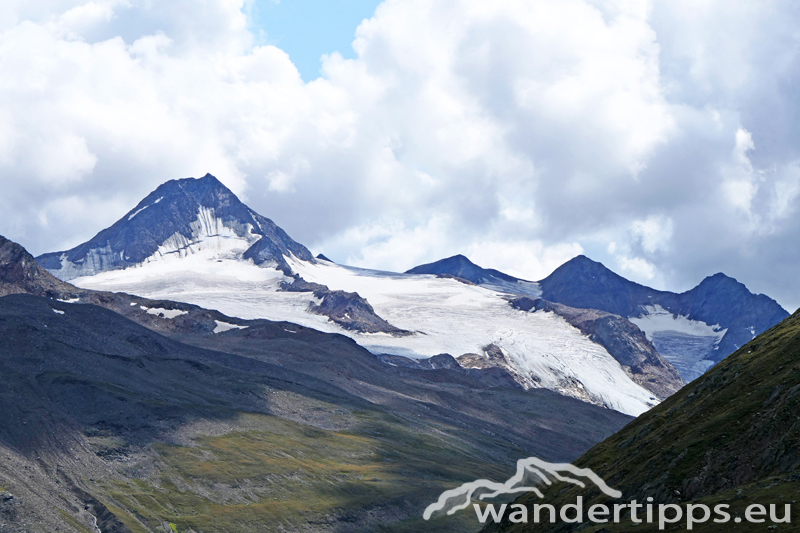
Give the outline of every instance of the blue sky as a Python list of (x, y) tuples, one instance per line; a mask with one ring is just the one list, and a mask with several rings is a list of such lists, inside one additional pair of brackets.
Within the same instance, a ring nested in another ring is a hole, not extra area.
[(355, 31), (361, 21), (371, 17), (380, 3), (379, 0), (259, 0), (252, 6), (251, 17), (252, 30), (261, 43), (274, 45), (284, 50), (298, 69), (304, 81), (310, 81), (320, 76), (321, 56), (337, 51), (346, 59), (354, 58), (355, 54), (351, 45), (355, 36)]

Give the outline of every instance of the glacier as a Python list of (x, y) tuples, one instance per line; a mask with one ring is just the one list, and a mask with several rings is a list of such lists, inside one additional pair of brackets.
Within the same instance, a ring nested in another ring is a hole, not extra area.
[[(308, 262), (289, 255), (284, 258), (291, 268), (307, 281), (327, 285), (330, 289), (356, 292), (369, 301), (378, 315), (397, 327), (415, 333), (404, 338), (381, 333), (360, 333), (343, 329), (323, 316), (308, 312), (309, 304), (319, 302), (311, 292), (285, 292), (280, 290), (281, 283), (293, 280), (279, 269), (266, 265), (259, 266), (237, 256), (249, 244), (247, 238), (227, 234), (209, 212), (198, 215), (199, 230), (190, 244), (177, 239), (169, 240), (140, 265), (78, 278), (71, 281), (77, 286), (88, 289), (129, 293), (153, 299), (180, 301), (218, 310), (226, 315), (247, 319), (266, 319), (292, 322), (323, 331), (347, 335), (375, 354), (386, 353), (420, 359), (446, 352), (456, 356), (467, 353), (481, 354), (486, 346), (493, 344), (501, 349), (509, 365), (525, 379), (524, 385), (529, 388), (541, 387), (635, 416), (659, 403), (651, 393), (632, 381), (620, 364), (604, 349), (554, 313), (540, 312), (530, 313), (512, 309), (502, 292), (426, 274), (399, 274), (341, 266), (326, 261)], [(220, 323), (218, 333), (230, 325)]]

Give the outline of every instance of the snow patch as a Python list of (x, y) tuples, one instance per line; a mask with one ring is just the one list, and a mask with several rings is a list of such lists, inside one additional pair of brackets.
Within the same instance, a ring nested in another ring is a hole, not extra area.
[(710, 325), (702, 321), (692, 320), (685, 316), (675, 315), (659, 305), (646, 306), (643, 316), (628, 318), (631, 322), (635, 324), (645, 333), (649, 340), (653, 341), (653, 333), (670, 331), (692, 336), (705, 337), (715, 337), (720, 341), (727, 331), (718, 325)]
[(61, 310), (56, 309), (52, 309), (54, 313), (61, 315), (65, 315), (65, 312)]
[(148, 315), (161, 316), (162, 318), (171, 319), (184, 315), (188, 314), (188, 311), (181, 310), (175, 309), (170, 310), (162, 308), (149, 308), (144, 306), (140, 306), (141, 309), (146, 311)]
[(70, 303), (70, 304), (79, 302), (80, 300), (80, 298), (73, 298), (71, 299), (57, 299), (57, 301), (65, 303)]
[(145, 210), (150, 205), (146, 206), (145, 206), (139, 209), (129, 216), (128, 218), (129, 222), (131, 220), (137, 215), (141, 212)]
[(215, 320), (216, 326), (212, 333), (216, 334), (235, 329), (247, 329), (248, 326), (243, 326), (232, 324), (226, 322)]
[(153, 255), (146, 259), (144, 263), (163, 261), (172, 261), (188, 257), (195, 256), (202, 259), (211, 260), (239, 259), (243, 253), (263, 236), (254, 233), (252, 224), (241, 225), (225, 221), (217, 217), (213, 208), (201, 206), (198, 211), (197, 219), (190, 224), (191, 236), (186, 236), (178, 232), (167, 238)]

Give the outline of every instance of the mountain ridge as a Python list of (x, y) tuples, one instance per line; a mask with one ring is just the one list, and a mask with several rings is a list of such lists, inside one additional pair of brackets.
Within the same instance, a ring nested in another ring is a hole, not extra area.
[(576, 309), (594, 309), (616, 315), (633, 322), (644, 331), (659, 352), (676, 366), (684, 379), (690, 381), (759, 334), (790, 316), (774, 299), (762, 294), (754, 294), (743, 284), (721, 272), (706, 277), (696, 286), (682, 293), (658, 290), (629, 280), (584, 255), (578, 255), (558, 267), (547, 277), (537, 282), (527, 282), (493, 269), (486, 269), (474, 264), (461, 254), (409, 269), (409, 273), (434, 274), (440, 277), (452, 276), (457, 279), (513, 294), (535, 298)]
[(44, 269), (24, 247), (0, 235), (0, 296), (24, 293), (57, 298), (74, 298), (81, 290), (68, 283), (61, 281)]
[(602, 310), (628, 318), (640, 318), (658, 306), (676, 316), (698, 321), (727, 330), (713, 348), (706, 353), (706, 358), (715, 364), (756, 336), (788, 317), (789, 313), (774, 300), (763, 294), (752, 294), (746, 286), (735, 279), (722, 273), (707, 276), (695, 287), (682, 293), (657, 290), (625, 279), (603, 265), (584, 256), (578, 256), (560, 266), (549, 276), (540, 281), (543, 299), (578, 308), (589, 308)]
[(420, 265), (407, 270), (405, 274), (432, 274), (436, 275), (449, 274), (459, 278), (465, 279), (476, 284), (484, 283), (496, 279), (507, 282), (526, 281), (493, 269), (482, 268), (471, 261), (461, 253), (453, 256), (430, 263)]
[[(351, 269), (300, 252), (294, 253), (285, 242), (262, 234), (264, 224), (254, 227), (257, 215), (210, 175), (200, 179), (171, 180), (156, 189), (117, 222), (90, 241), (70, 251), (40, 256), (39, 260), (57, 276), (71, 278), (81, 287), (99, 291), (136, 294), (153, 300), (191, 303), (244, 319), (287, 320), (324, 331), (346, 334), (377, 354), (388, 354), (423, 359), (440, 353), (485, 354), (485, 347), (496, 343), (518, 372), (514, 374), (525, 389), (544, 388), (633, 415), (644, 411), (661, 395), (632, 380), (631, 376), (604, 348), (561, 320), (540, 314), (525, 318), (511, 308), (503, 295), (519, 293), (535, 297), (540, 292), (537, 284), (479, 268), (463, 257), (453, 259), (463, 267), (483, 272), (481, 287), (489, 291), (477, 291), (446, 279), (431, 281), (428, 277)], [(253, 252), (264, 250), (267, 257), (251, 260)], [(165, 308), (165, 317), (184, 310)], [(513, 327), (497, 329), (500, 318)], [(275, 226), (273, 233), (280, 237), (286, 233)], [(469, 322), (472, 331), (457, 332)], [(558, 362), (551, 364), (547, 359), (556, 353)], [(142, 304), (150, 310), (160, 309), (152, 304)], [(451, 294), (443, 300), (435, 295)], [(385, 293), (400, 290), (393, 297)]]

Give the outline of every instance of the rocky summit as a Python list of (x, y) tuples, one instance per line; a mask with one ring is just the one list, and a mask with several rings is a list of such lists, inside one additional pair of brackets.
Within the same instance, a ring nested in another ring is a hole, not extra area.
[(152, 261), (167, 260), (200, 253), (223, 257), (234, 257), (252, 261), (259, 265), (271, 265), (289, 271), (284, 257), (290, 255), (311, 262), (316, 261), (308, 249), (293, 240), (271, 220), (256, 213), (244, 204), (214, 176), (207, 174), (200, 179), (188, 178), (169, 181), (161, 185), (118, 221), (88, 241), (70, 250), (48, 253), (37, 257), (38, 262), (61, 280), (69, 280), (111, 270), (118, 270)]

